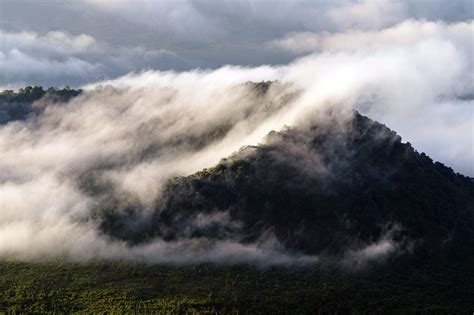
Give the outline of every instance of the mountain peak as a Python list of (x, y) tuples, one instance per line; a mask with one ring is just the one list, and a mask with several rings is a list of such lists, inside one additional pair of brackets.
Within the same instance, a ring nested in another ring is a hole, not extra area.
[(135, 242), (141, 242), (158, 237), (167, 240), (206, 238), (218, 240), (229, 239), (243, 243), (259, 242), (270, 232), (284, 248), (312, 255), (343, 255), (360, 252), (382, 242), (389, 244), (388, 251), (406, 252), (415, 248), (422, 252), (428, 249), (432, 254), (463, 243), (466, 235), (473, 236), (474, 185), (471, 180), (454, 172), (440, 163), (435, 163), (425, 154), (416, 152), (409, 143), (403, 143), (400, 136), (385, 126), (354, 111), (346, 120), (329, 114), (323, 122), (303, 129), (289, 128), (269, 134), (264, 144), (245, 148), (213, 167), (189, 176), (176, 178), (168, 182), (150, 219), (138, 228), (129, 226), (131, 212), (121, 212), (109, 214), (103, 218), (102, 225), (104, 232), (116, 237)]

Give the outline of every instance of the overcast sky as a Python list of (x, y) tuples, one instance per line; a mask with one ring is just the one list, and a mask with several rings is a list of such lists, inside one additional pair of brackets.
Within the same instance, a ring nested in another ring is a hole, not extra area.
[[(358, 1), (342, 0), (320, 1), (294, 0), (290, 1), (268, 0), (223, 0), (219, 1), (203, 0), (63, 0), (0, 0), (0, 86), (18, 86), (26, 84), (55, 85), (68, 84), (74, 86), (146, 69), (181, 70), (197, 68), (216, 68), (226, 64), (242, 65), (285, 64), (297, 57), (311, 51), (314, 34), (341, 33), (349, 31), (374, 31), (388, 28), (409, 19), (452, 22), (469, 20), (473, 18), (473, 0), (445, 0), (366, 0)], [(296, 39), (302, 47), (285, 48), (283, 41), (296, 34), (300, 35)]]

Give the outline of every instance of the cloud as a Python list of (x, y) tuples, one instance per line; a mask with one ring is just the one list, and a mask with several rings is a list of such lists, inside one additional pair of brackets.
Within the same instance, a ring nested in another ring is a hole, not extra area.
[(174, 38), (187, 39), (196, 39), (196, 35), (200, 39), (217, 36), (221, 33), (219, 26), (213, 23), (213, 19), (203, 15), (192, 1), (176, 0), (178, 1), (154, 1), (150, 0), (128, 1), (114, 1), (86, 0), (85, 2), (93, 5), (106, 12), (116, 14), (129, 21), (134, 23), (143, 24), (153, 27), (158, 33), (172, 33)]
[[(59, 36), (57, 43), (61, 42), (68, 43), (68, 37), (90, 36), (96, 43), (88, 47), (102, 47), (101, 52), (93, 49), (79, 53), (71, 50), (71, 44), (60, 56), (31, 52), (26, 54), (38, 64), (30, 76), (21, 66), (21, 59), (9, 59), (12, 68), (17, 66), (21, 75), (10, 72), (8, 76), (19, 84), (60, 85), (66, 84), (77, 85), (122, 75), (130, 71), (139, 71), (152, 69), (169, 70), (187, 70), (195, 68), (218, 68), (227, 64), (241, 65), (288, 64), (294, 57), (294, 53), (309, 51), (329, 34), (339, 33), (348, 35), (359, 32), (378, 31), (413, 19), (417, 20), (453, 22), (468, 21), (473, 19), (472, 1), (462, 0), (449, 2), (438, 0), (406, 1), (367, 0), (361, 1), (344, 0), (315, 2), (307, 0), (285, 1), (257, 0), (220, 1), (198, 0), (189, 1), (151, 0), (130, 1), (126, 0), (103, 1), (97, 0), (78, 0), (65, 3), (49, 0), (42, 1), (19, 0), (15, 1), (0, 1), (0, 10), (10, 14), (3, 14), (0, 23), (0, 28), (7, 32), (17, 34), (28, 31), (43, 39), (50, 31), (75, 35)], [(281, 39), (288, 34), (298, 34), (288, 40), (299, 41), (292, 49), (280, 50), (263, 44)], [(77, 65), (75, 72), (67, 72), (65, 64), (62, 60), (70, 58), (68, 66)], [(54, 69), (52, 75), (41, 75), (41, 69), (47, 68)], [(8, 50), (15, 48), (24, 53), (24, 47), (13, 46)], [(12, 84), (5, 77), (0, 85)], [(3, 55), (10, 54), (2, 50)]]
[(387, 223), (382, 234), (378, 240), (368, 244), (361, 244), (345, 251), (340, 263), (346, 268), (356, 270), (367, 267), (368, 264), (382, 262), (396, 255), (399, 255), (403, 253), (409, 252), (413, 249), (414, 243), (413, 241), (405, 239), (395, 241), (394, 236), (404, 228), (397, 224)]
[[(396, 130), (418, 149), (426, 152), (437, 160), (444, 161), (466, 174), (473, 174), (472, 164), (468, 161), (473, 156), (474, 139), (472, 132), (472, 101), (473, 81), (472, 39), (474, 35), (474, 21), (454, 23), (419, 21), (410, 20), (379, 31), (353, 31), (330, 34), (301, 33), (288, 35), (281, 39), (267, 43), (272, 47), (285, 50), (296, 54), (314, 54), (300, 60), (309, 60), (299, 72), (289, 79), (313, 83), (321, 76), (326, 80), (318, 90), (327, 92), (334, 88), (334, 94), (346, 95), (345, 86), (361, 86), (361, 92), (357, 98), (350, 100), (341, 98), (341, 102), (355, 102), (359, 108), (364, 108), (370, 116), (384, 122)], [(310, 67), (326, 74), (306, 76), (306, 67)], [(326, 60), (326, 64), (318, 63), (317, 68), (313, 63), (315, 56), (319, 56), (320, 60)], [(448, 135), (465, 134), (464, 141), (457, 137)], [(310, 100), (321, 96), (321, 92), (310, 96)], [(434, 138), (439, 146), (442, 142), (444, 147), (434, 146)], [(437, 128), (426, 128), (432, 122)], [(354, 64), (346, 59), (358, 59)], [(349, 64), (346, 69), (339, 66)], [(384, 90), (381, 97), (379, 87)], [(374, 107), (373, 103), (381, 103)]]
[(296, 31), (327, 32), (357, 30), (378, 30), (389, 27), (409, 19), (423, 19), (435, 21), (462, 21), (473, 18), (472, 3), (468, 0), (455, 1), (448, 4), (440, 0), (430, 1), (424, 0), (415, 2), (404, 0), (362, 0), (319, 1), (316, 5), (314, 1), (304, 0), (297, 0), (289, 2), (265, 0), (250, 1), (246, 0), (225, 0), (217, 2), (208, 0), (183, 1), (157, 0), (159, 1), (143, 0), (134, 1), (124, 0), (105, 1), (97, 0), (82, 1), (103, 11), (121, 16), (131, 21), (157, 26), (165, 29), (157, 31), (171, 32), (176, 38), (182, 36), (191, 38), (196, 33), (200, 34), (199, 38), (226, 35), (234, 31), (233, 38), (239, 38), (244, 35), (248, 40), (253, 37), (249, 31), (258, 26), (260, 33), (253, 36), (270, 36), (283, 32)]
[(422, 0), (418, 1), (400, 0), (357, 0), (349, 1), (335, 2), (334, 6), (329, 7), (326, 13), (330, 23), (332, 23), (336, 26), (338, 31), (361, 30), (380, 30), (400, 23), (404, 21), (413, 19), (437, 22), (441, 21), (450, 22), (472, 20), (474, 16), (473, 6), (472, 1), (466, 0), (461, 0), (453, 1), (448, 3), (441, 0)]
[[(439, 17), (450, 21), (471, 16), (465, 10), (468, 1), (449, 9), (442, 18), (427, 1), (421, 7), (405, 1), (342, 1), (315, 7), (313, 2), (231, 1), (118, 1), (110, 2), (89, 0), (88, 4), (95, 8), (109, 21), (110, 15), (122, 17), (132, 25), (143, 24), (144, 29), (157, 30), (159, 40), (167, 37), (167, 47), (123, 44), (120, 32), (108, 34), (119, 42), (112, 44), (91, 33), (52, 30), (48, 32), (0, 31), (0, 85), (29, 84), (84, 84), (85, 93), (66, 104), (55, 104), (42, 100), (43, 113), (24, 121), (11, 122), (0, 127), (0, 197), (0, 257), (30, 259), (64, 256), (72, 260), (125, 259), (172, 263), (215, 262), (236, 262), (315, 263), (320, 259), (287, 252), (269, 236), (254, 244), (243, 244), (233, 239), (218, 241), (199, 239), (170, 242), (159, 239), (137, 246), (108, 238), (90, 219), (96, 210), (109, 204), (139, 204), (144, 212), (153, 207), (165, 182), (175, 176), (188, 175), (216, 163), (245, 145), (257, 145), (269, 131), (312, 122), (318, 119), (318, 109), (330, 107), (359, 110), (390, 126), (418, 149), (468, 175), (473, 176), (474, 144), (472, 50), (473, 20), (452, 23), (405, 19), (410, 17), (434, 19)], [(148, 69), (189, 67), (208, 63), (213, 65), (242, 58), (249, 64), (268, 59), (266, 54), (308, 55), (280, 65), (250, 66), (223, 66), (213, 70), (161, 71)], [(393, 244), (387, 239), (360, 248), (354, 255), (363, 260), (392, 253)], [(194, 217), (193, 225), (199, 227), (216, 224), (231, 228), (239, 222), (229, 222), (227, 216)], [(257, 95), (245, 81), (278, 80), (265, 95)]]
[(104, 236), (97, 234), (95, 227), (71, 222), (65, 220), (44, 226), (36, 222), (27, 221), (13, 222), (7, 225), (0, 225), (0, 255), (4, 258), (29, 261), (33, 260), (68, 259), (73, 261), (84, 262), (107, 260), (119, 260), (166, 264), (176, 264), (181, 265), (205, 263), (217, 263), (230, 265), (241, 264), (250, 264), (260, 266), (290, 265), (305, 266), (317, 264), (319, 260), (317, 256), (308, 256), (289, 253), (284, 250), (263, 244), (244, 244), (230, 240), (191, 239), (167, 242), (159, 239), (149, 244), (130, 246), (124, 242), (107, 240)]
[(42, 36), (32, 32), (8, 32), (0, 30), (0, 85), (14, 85), (18, 86), (32, 84), (40, 85), (44, 82), (55, 85), (63, 85), (67, 84), (76, 85), (92, 81), (115, 76), (139, 69), (166, 64), (178, 67), (182, 62), (179, 56), (169, 51), (163, 49), (157, 50), (147, 50), (141, 47), (125, 47), (115, 48), (105, 43), (99, 42), (91, 36), (86, 34), (72, 35), (66, 32), (58, 31), (52, 31)]
[(0, 36), (2, 39), (0, 42), (0, 84), (16, 84), (21, 82), (36, 81), (43, 77), (48, 76), (50, 80), (59, 77), (66, 80), (73, 78), (84, 78), (93, 75), (99, 71), (100, 66), (96, 63), (84, 60), (80, 57), (87, 51), (97, 49), (95, 39), (87, 35), (83, 34), (76, 36), (61, 32), (50, 32), (44, 36), (38, 36), (37, 34), (29, 32), (11, 33), (0, 30)]
[[(64, 255), (74, 260), (99, 258), (120, 259), (139, 259), (159, 262), (246, 261), (273, 259), (286, 262), (308, 261), (313, 258), (283, 251), (278, 244), (264, 242), (244, 245), (233, 239), (214, 242), (207, 240), (185, 240), (170, 243), (158, 238), (145, 245), (133, 246), (104, 236), (89, 219), (97, 209), (113, 202), (139, 204), (144, 213), (154, 205), (166, 180), (175, 176), (191, 174), (203, 168), (212, 166), (244, 145), (258, 144), (270, 130), (280, 130), (285, 125), (300, 126), (318, 119), (318, 110), (329, 107), (359, 110), (377, 118), (399, 132), (417, 148), (469, 175), (473, 174), (472, 99), (464, 97), (474, 90), (463, 78), (471, 76), (467, 47), (448, 26), (441, 23), (431, 27), (445, 29), (442, 37), (436, 32), (396, 45), (380, 44), (368, 49), (363, 48), (317, 53), (298, 59), (289, 65), (250, 67), (225, 66), (219, 69), (176, 72), (147, 71), (85, 86), (86, 92), (66, 104), (41, 104), (46, 110), (40, 115), (25, 121), (10, 122), (0, 128), (0, 202), (6, 205), (0, 218), (0, 256), (27, 259)], [(225, 217), (195, 217), (193, 225), (218, 224), (231, 228), (239, 222), (228, 222)], [(243, 82), (249, 81), (278, 80), (265, 95), (260, 95)], [(390, 243), (383, 242), (363, 250), (361, 255), (370, 257), (390, 251)]]
[(328, 10), (329, 19), (341, 29), (345, 30), (352, 29), (380, 29), (394, 24), (406, 18), (407, 14), (406, 10), (407, 10), (406, 2), (395, 0), (365, 0), (351, 3), (341, 6), (337, 6)]
[(409, 20), (388, 28), (383, 29), (379, 31), (351, 31), (336, 33), (325, 33), (321, 34), (309, 32), (295, 33), (291, 33), (280, 39), (274, 40), (267, 44), (272, 47), (297, 54), (305, 54), (313, 52), (333, 51), (367, 49), (375, 49), (390, 46), (405, 46), (407, 47), (423, 40), (434, 39), (449, 41), (454, 41), (457, 46), (462, 46), (468, 53), (474, 31), (474, 22), (471, 21), (448, 24), (441, 22), (436, 22)]

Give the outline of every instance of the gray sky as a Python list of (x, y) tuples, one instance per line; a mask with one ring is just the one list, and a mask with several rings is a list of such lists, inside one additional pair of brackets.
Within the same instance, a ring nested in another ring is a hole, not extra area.
[[(336, 99), (349, 95), (344, 102), (397, 130), (406, 141), (410, 141), (420, 150), (466, 174), (473, 175), (474, 135), (474, 55), (474, 17), (472, 0), (342, 0), (324, 1), (294, 0), (290, 1), (274, 0), (76, 0), (0, 0), (0, 90), (30, 85), (55, 86), (89, 86), (132, 73), (173, 70), (191, 76), (201, 76), (196, 69), (217, 69), (216, 75), (226, 73), (225, 66), (230, 65), (249, 70), (234, 78), (222, 76), (219, 80), (286, 80), (300, 83), (310, 96), (309, 102), (318, 102), (318, 96), (334, 91)], [(162, 72), (142, 76), (164, 82), (168, 75)], [(253, 77), (261, 65), (269, 65), (265, 75)]]
[(154, 0), (0, 0), (0, 86), (17, 86), (26, 84), (57, 85), (69, 84), (74, 86), (107, 78), (113, 78), (130, 72), (151, 69), (170, 70), (181, 70), (197, 68), (216, 68), (226, 64), (241, 65), (285, 64), (304, 52), (289, 51), (267, 44), (295, 33), (309, 32), (318, 34), (325, 33), (345, 32), (349, 30), (380, 30), (397, 24), (409, 19), (442, 20), (448, 22), (465, 21), (473, 18), (473, 6), (470, 0), (445, 1), (441, 0), (365, 0), (361, 1), (339, 0), (328, 1), (234, 0), (213, 1), (209, 0), (172, 1)]

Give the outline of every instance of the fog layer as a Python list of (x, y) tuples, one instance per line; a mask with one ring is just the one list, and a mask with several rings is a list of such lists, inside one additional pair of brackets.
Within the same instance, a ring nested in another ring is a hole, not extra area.
[[(65, 257), (74, 260), (107, 259), (126, 259), (177, 263), (212, 262), (299, 263), (317, 262), (318, 258), (286, 252), (270, 235), (263, 235), (261, 241), (249, 246), (229, 240), (215, 241), (200, 239), (169, 242), (159, 239), (143, 245), (133, 245), (111, 239), (101, 233), (91, 218), (95, 212), (112, 201), (139, 204), (144, 214), (160, 196), (160, 190), (168, 179), (180, 175), (187, 175), (213, 165), (245, 145), (257, 145), (270, 130), (315, 123), (325, 117), (318, 115), (319, 109), (333, 108), (342, 113), (356, 109), (386, 124), (398, 132), (417, 149), (467, 175), (473, 176), (474, 144), (472, 42), (474, 27), (473, 21), (453, 24), (411, 21), (382, 30), (320, 36), (309, 33), (288, 35), (280, 40), (267, 43), (279, 49), (310, 53), (287, 65), (251, 67), (226, 66), (215, 70), (195, 70), (183, 72), (148, 71), (129, 74), (119, 78), (87, 85), (83, 94), (64, 104), (40, 100), (37, 105), (46, 108), (41, 114), (24, 121), (14, 121), (0, 127), (0, 257), (18, 259)], [(354, 249), (351, 255), (362, 261), (359, 255), (377, 256), (391, 253), (394, 245), (390, 239), (382, 239), (361, 249)], [(277, 80), (265, 94), (246, 81)], [(70, 47), (79, 50), (94, 42), (86, 37), (71, 38)]]

